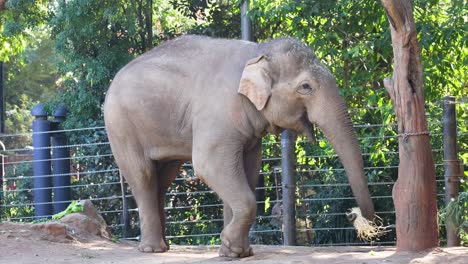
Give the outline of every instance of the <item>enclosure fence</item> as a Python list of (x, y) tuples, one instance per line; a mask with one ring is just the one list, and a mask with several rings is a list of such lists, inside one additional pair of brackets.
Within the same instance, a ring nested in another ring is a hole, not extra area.
[[(119, 238), (138, 239), (139, 233), (138, 210), (130, 190), (114, 162), (104, 126), (60, 130), (56, 128), (51, 131), (0, 135), (0, 139), (3, 143), (0, 203), (0, 221), (26, 222), (37, 221), (41, 218), (48, 218), (62, 210), (73, 200), (89, 199), (95, 204), (108, 224), (113, 235)], [(336, 155), (320, 131), (316, 130), (315, 144), (311, 144), (300, 136), (295, 143), (294, 179), (295, 183), (295, 229), (298, 245), (334, 246), (341, 245), (367, 245), (371, 243), (358, 240), (353, 228), (345, 216), (347, 210), (356, 205), (342, 166)], [(392, 189), (398, 174), (398, 137), (396, 121), (390, 106), (351, 108), (350, 113), (360, 142), (370, 189), (377, 215), (382, 218), (381, 224), (387, 227), (388, 233), (378, 241), (371, 242), (378, 245), (394, 245), (396, 240), (395, 233), (395, 214), (392, 198)], [(185, 163), (166, 195), (166, 230), (168, 241), (175, 244), (220, 244), (219, 236), (223, 226), (222, 203), (213, 191), (198, 179), (190, 163)], [(284, 213), (280, 137), (268, 136), (263, 139), (263, 156), (260, 181), (256, 191), (258, 211), (256, 221), (250, 232), (250, 242), (260, 244), (282, 244), (284, 232)], [(466, 100), (453, 101), (444, 100), (426, 105), (437, 178), (437, 191), (439, 207), (445, 205), (445, 182), (442, 107), (446, 104), (453, 104), (459, 117), (457, 127), (458, 156), (463, 158), (462, 174), (468, 160), (467, 145), (468, 141), (467, 122), (468, 108)], [(32, 140), (44, 134), (57, 144), (50, 146), (33, 146)], [(49, 167), (39, 175), (33, 170), (38, 163)], [(360, 118), (366, 115), (374, 116), (375, 123), (365, 123)], [(36, 120), (49, 121), (47, 116), (36, 116)], [(444, 225), (441, 225), (441, 240), (445, 237)], [(39, 200), (39, 195), (46, 195), (45, 199)], [(52, 122), (64, 121), (56, 118)], [(37, 155), (37, 151), (42, 151), (42, 155)]]

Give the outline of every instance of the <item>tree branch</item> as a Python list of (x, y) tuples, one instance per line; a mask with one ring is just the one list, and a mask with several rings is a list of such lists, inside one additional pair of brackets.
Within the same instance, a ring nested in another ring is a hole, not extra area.
[(393, 78), (384, 78), (384, 79), (383, 83), (385, 88), (390, 96), (393, 103), (395, 104), (395, 92)]
[(388, 19), (393, 28), (398, 31), (398, 29), (402, 28), (402, 26), (404, 26), (406, 22), (406, 18), (402, 15), (406, 13), (404, 10), (406, 8), (402, 5), (400, 5), (396, 4), (394, 0), (381, 0), (383, 6), (386, 13)]

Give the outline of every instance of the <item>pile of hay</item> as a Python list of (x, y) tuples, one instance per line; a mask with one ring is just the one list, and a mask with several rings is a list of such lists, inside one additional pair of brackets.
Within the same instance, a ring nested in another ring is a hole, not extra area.
[[(358, 238), (365, 241), (371, 241), (369, 242), (375, 241), (380, 239), (378, 238), (388, 232), (387, 227), (382, 226), (381, 224), (377, 224), (375, 221), (371, 221), (363, 217), (360, 208), (351, 208), (350, 212), (346, 213), (347, 217), (353, 221), (353, 224), (356, 229)], [(375, 220), (381, 220), (377, 215)]]

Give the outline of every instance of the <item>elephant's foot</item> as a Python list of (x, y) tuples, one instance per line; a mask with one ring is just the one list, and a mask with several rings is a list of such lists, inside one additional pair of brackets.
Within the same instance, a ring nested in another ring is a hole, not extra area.
[(219, 250), (219, 256), (224, 257), (237, 258), (241, 258), (248, 257), (253, 255), (253, 251), (251, 247), (249, 246), (248, 242), (244, 243), (246, 245), (242, 246), (238, 246), (233, 243), (230, 242), (226, 237), (223, 232), (221, 235), (221, 239), (222, 243)]
[(219, 256), (224, 257), (237, 258), (241, 258), (248, 257), (253, 255), (253, 251), (251, 247), (250, 246), (247, 248), (246, 249), (238, 247), (229, 247), (223, 243), (222, 244), (219, 250)]
[(169, 245), (162, 239), (158, 240), (156, 238), (153, 242), (153, 240), (142, 240), (139, 245), (138, 250), (145, 253), (161, 253), (165, 252), (169, 250)]

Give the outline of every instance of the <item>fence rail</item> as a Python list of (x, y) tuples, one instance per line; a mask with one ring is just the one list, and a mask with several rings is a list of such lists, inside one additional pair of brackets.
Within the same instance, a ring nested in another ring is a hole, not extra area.
[[(60, 203), (81, 199), (90, 199), (98, 208), (115, 235), (128, 239), (137, 239), (139, 234), (138, 210), (126, 182), (122, 189), (119, 169), (115, 164), (103, 126), (52, 131), (0, 135), (0, 141), (5, 143), (6, 149), (2, 151), (4, 174), (1, 178), (0, 209), (0, 220), (28, 222), (35, 219), (35, 207), (42, 205), (54, 205), (54, 200), (38, 202), (34, 200), (33, 193), (39, 190), (53, 192), (57, 189), (70, 188), (71, 199)], [(300, 245), (336, 246), (341, 245), (370, 245), (356, 239), (354, 230), (346, 220), (345, 213), (347, 209), (354, 206), (354, 199), (342, 167), (335, 154), (318, 130), (316, 136), (317, 145), (313, 146), (301, 137), (296, 141), (295, 193), (296, 225), (297, 240)], [(170, 243), (219, 243), (219, 235), (223, 225), (222, 204), (214, 192), (198, 180), (190, 163), (185, 163), (166, 196), (167, 232)], [(354, 127), (358, 135), (365, 163), (365, 170), (369, 178), (369, 187), (378, 215), (382, 217), (383, 224), (391, 227), (386, 237), (376, 243), (382, 245), (395, 245), (394, 219), (395, 215), (392, 199), (392, 189), (397, 176), (398, 162), (398, 144), (395, 121), (384, 123), (357, 123)], [(277, 137), (266, 137), (263, 142), (263, 154), (260, 186), (256, 188), (259, 211), (249, 238), (255, 243), (282, 244), (284, 214), (281, 160), (281, 140)], [(442, 120), (440, 113), (440, 104), (428, 104), (435, 110), (428, 113), (437, 179), (439, 206), (444, 205), (444, 170)], [(72, 143), (59, 146), (31, 147), (33, 137), (37, 135), (53, 135), (61, 133), (66, 135)], [(68, 173), (52, 173), (33, 175), (34, 164), (58, 161), (68, 162), (72, 167)], [(462, 144), (459, 150), (467, 158), (467, 120), (459, 120), (457, 135)], [(58, 148), (70, 149), (70, 157), (33, 158), (35, 150), (52, 152)], [(34, 186), (34, 180), (41, 179), (49, 180), (60, 177), (69, 178), (70, 182), (62, 186)], [(362, 111), (392, 111), (388, 106), (350, 109), (350, 113)], [(461, 112), (467, 111), (465, 99), (455, 102)], [(40, 217), (52, 217), (51, 212)], [(468, 160), (464, 160), (466, 167)]]

